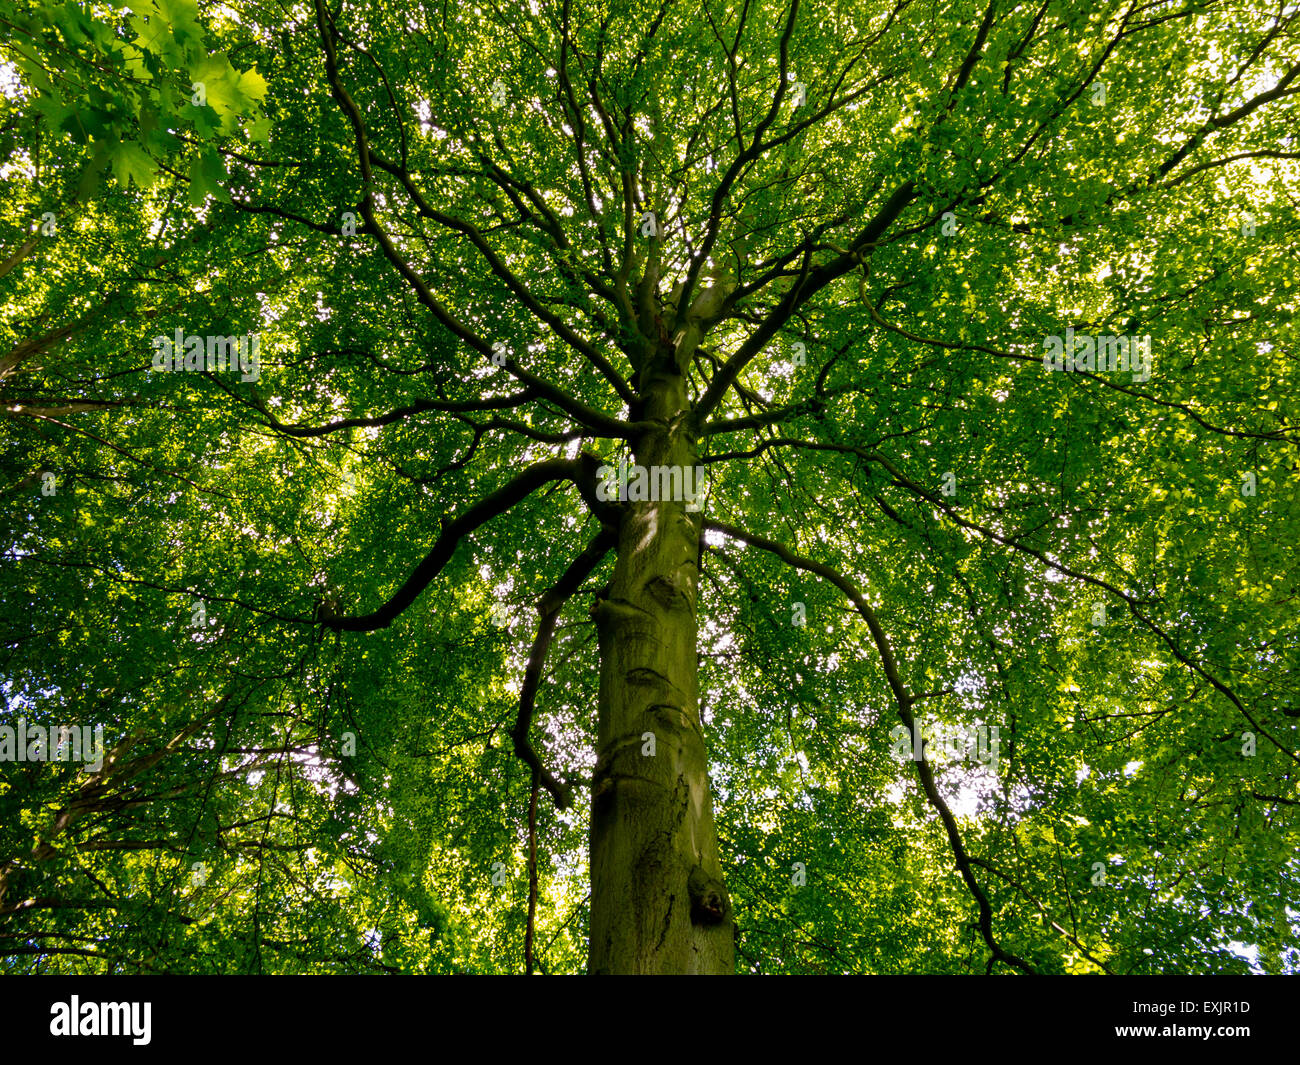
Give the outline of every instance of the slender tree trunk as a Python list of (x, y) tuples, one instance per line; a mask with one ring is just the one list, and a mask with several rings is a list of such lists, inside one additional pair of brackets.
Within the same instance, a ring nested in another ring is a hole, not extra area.
[[(734, 928), (730, 903), (721, 879), (697, 689), (697, 604), (700, 513), (689, 513), (683, 500), (628, 503), (619, 536), (617, 563), (608, 595), (594, 605), (601, 657), (597, 764), (592, 784), (590, 973), (731, 974), (734, 970)], [(643, 417), (663, 427), (633, 443), (633, 455), (639, 465), (694, 468), (697, 454), (683, 376), (668, 365), (671, 354), (642, 383)]]

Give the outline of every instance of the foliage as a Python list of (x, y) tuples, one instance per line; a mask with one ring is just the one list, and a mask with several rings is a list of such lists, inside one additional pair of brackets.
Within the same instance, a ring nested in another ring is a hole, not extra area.
[[(536, 965), (551, 973), (586, 964), (587, 802), (596, 720), (597, 639), (586, 610), (608, 563), (563, 608), (531, 726), (532, 746), (579, 800), (558, 810), (511, 740), (540, 599), (588, 543), (597, 524), (577, 492), (556, 481), (460, 536), (444, 569), (389, 626), (337, 633), (318, 621), (378, 611), (458, 518), (538, 461), (587, 453), (612, 464), (627, 455), (642, 304), (680, 324), (703, 291), (727, 294), (693, 361), (709, 521), (736, 527), (844, 575), (879, 619), (921, 717), (959, 729), (999, 728), (1000, 768), (935, 760), (936, 804), (913, 764), (890, 757), (897, 698), (862, 610), (825, 576), (716, 528), (706, 532), (699, 598), (701, 704), (726, 878), (738, 916), (740, 969), (755, 972), (999, 972), (970, 877), (988, 902), (992, 940), (1037, 972), (1294, 972), (1300, 961), (1297, 759), (1300, 752), (1300, 390), (1296, 367), (1298, 12), (1212, 4), (799, 3), (323, 4), (1, 1), (0, 226), (3, 723), (102, 724), (109, 754), (96, 776), (61, 762), (0, 762), (0, 957), (7, 972), (503, 972), (525, 968), (530, 804), (536, 805)], [(1043, 338), (1074, 332), (1152, 337), (1151, 375), (1047, 372)], [(153, 337), (260, 334), (261, 374), (152, 371)]]

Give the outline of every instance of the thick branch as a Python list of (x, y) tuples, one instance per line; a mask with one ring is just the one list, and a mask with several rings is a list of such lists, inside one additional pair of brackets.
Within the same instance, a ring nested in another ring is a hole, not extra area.
[(528, 737), (535, 708), (536, 696), (559, 614), (567, 601), (571, 598), (616, 542), (616, 534), (612, 526), (602, 528), (554, 585), (542, 597), (538, 605), (541, 617), (523, 679), (517, 721), (510, 734), (517, 754), (538, 774), (541, 782), (552, 795), (557, 808), (564, 809), (571, 804), (571, 789), (546, 770)]
[(598, 503), (595, 498), (596, 471), (601, 461), (591, 453), (584, 453), (576, 459), (550, 459), (533, 464), (512, 480), (474, 505), (458, 518), (446, 524), (430, 552), (393, 596), (379, 609), (367, 615), (351, 617), (340, 616), (322, 606), (317, 618), (325, 627), (338, 631), (372, 631), (388, 627), (404, 611), (409, 607), (449, 561), (463, 538), (494, 518), (506, 512), (541, 486), (557, 480), (570, 480), (577, 486), (591, 509), (600, 516), (611, 505)]
[[(897, 662), (878, 618), (858, 588), (847, 578), (827, 565), (799, 556), (784, 545), (721, 522), (706, 520), (703, 527), (775, 554), (789, 565), (821, 577), (839, 588), (854, 605), (867, 624), (878, 651), (887, 679), (894, 694), (899, 717), (909, 729), (915, 729), (911, 707), (917, 699), (908, 693), (899, 673)], [(958, 869), (975, 899), (980, 913), (980, 930), (995, 959), (1031, 975), (1035, 971), (1020, 958), (1004, 950), (997, 942), (992, 929), (992, 909), (987, 897), (974, 875), (971, 859), (966, 851), (955, 819), (936, 787), (931, 767), (922, 750), (921, 756), (914, 764), (926, 798), (939, 815), (947, 833)]]
[(338, 420), (321, 426), (290, 425), (280, 422), (264, 404), (257, 407), (267, 419), (269, 427), (285, 435), (297, 438), (307, 438), (321, 436), (355, 427), (376, 427), (389, 424), (423, 412), (455, 413), (474, 412), (515, 408), (537, 397), (533, 390), (527, 390), (505, 396), (466, 401), (447, 401), (423, 399), (374, 417), (356, 417)]
[(697, 406), (696, 416), (701, 425), (718, 404), (746, 364), (759, 354), (799, 307), (824, 287), (856, 267), (864, 251), (875, 244), (916, 196), (916, 185), (910, 180), (900, 185), (891, 195), (873, 219), (853, 241), (848, 251), (811, 272), (803, 273), (787, 290), (783, 298), (716, 375)]

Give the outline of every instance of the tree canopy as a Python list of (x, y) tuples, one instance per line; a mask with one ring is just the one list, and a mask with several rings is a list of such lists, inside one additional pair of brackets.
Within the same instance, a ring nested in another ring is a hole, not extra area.
[[(644, 582), (688, 648), (694, 693), (644, 696), (659, 715), (628, 759), (709, 761), (688, 795), (706, 887), (691, 890), (693, 925), (734, 927), (735, 971), (753, 973), (1246, 973), (1300, 969), (1300, 450), (1296, 312), (1300, 289), (1300, 8), (1193, 0), (812, 0), (477, 0), (477, 4), (0, 0), (0, 486), (5, 558), (0, 580), (0, 861), (0, 964), (6, 972), (581, 972), (591, 966), (593, 809), (608, 778), (606, 704), (630, 637), (607, 628), (639, 544), (697, 543), (687, 577)], [(663, 446), (698, 477), (698, 501), (609, 498), (614, 472)], [(631, 689), (688, 686), (628, 670)]]

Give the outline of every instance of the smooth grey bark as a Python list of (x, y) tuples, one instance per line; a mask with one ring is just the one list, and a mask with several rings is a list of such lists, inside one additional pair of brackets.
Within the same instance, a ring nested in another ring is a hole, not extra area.
[[(601, 656), (596, 770), (592, 779), (591, 847), (590, 973), (731, 974), (734, 970), (734, 927), (731, 904), (722, 881), (697, 693), (697, 620), (698, 560), (702, 513), (688, 513), (685, 500), (626, 502), (618, 537), (618, 557), (608, 593), (593, 604)], [(702, 331), (689, 327), (661, 348), (640, 379), (641, 417), (658, 427), (631, 443), (634, 460), (642, 466), (695, 467), (697, 449), (683, 368)], [(654, 755), (648, 753), (647, 732), (654, 735)]]

